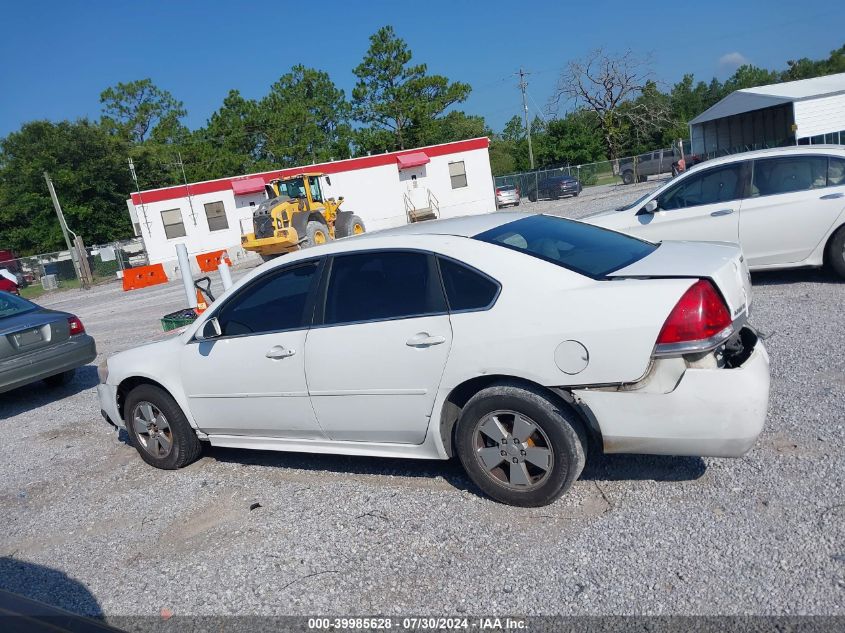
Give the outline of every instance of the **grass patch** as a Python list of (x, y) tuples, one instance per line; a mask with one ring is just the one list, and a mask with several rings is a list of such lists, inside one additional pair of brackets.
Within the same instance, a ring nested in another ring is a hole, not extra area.
[(55, 290), (46, 291), (39, 283), (35, 283), (23, 288), (18, 289), (21, 297), (31, 300), (46, 294), (64, 291), (74, 289), (79, 289), (81, 286), (79, 279), (74, 279), (70, 280), (59, 280), (59, 287)]

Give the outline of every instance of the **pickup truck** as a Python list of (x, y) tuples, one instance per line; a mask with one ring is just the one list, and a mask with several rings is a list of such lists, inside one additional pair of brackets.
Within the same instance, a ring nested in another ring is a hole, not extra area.
[(671, 149), (664, 149), (642, 154), (636, 157), (636, 166), (632, 157), (619, 160), (619, 173), (625, 185), (636, 182), (645, 182), (649, 176), (672, 172), (672, 177), (676, 176), (687, 168), (702, 162), (702, 157), (690, 154), (686, 155), (684, 163), (680, 163), (680, 157)]

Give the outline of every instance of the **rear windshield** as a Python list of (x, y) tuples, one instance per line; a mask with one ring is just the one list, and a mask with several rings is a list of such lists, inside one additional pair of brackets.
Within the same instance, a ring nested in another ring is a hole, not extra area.
[(515, 185), (501, 185), (498, 187), (499, 191), (510, 191), (515, 190)]
[(556, 264), (591, 278), (601, 278), (612, 272), (625, 267), (651, 254), (659, 246), (648, 242), (606, 229), (583, 223), (553, 216), (537, 215), (514, 221), (476, 235), (475, 239), (506, 247)]
[(30, 311), (36, 308), (36, 305), (26, 300), (6, 292), (0, 291), (0, 318), (13, 316)]

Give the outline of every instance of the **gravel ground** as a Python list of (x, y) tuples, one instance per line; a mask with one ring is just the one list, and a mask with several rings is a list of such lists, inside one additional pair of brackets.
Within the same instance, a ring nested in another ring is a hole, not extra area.
[[(742, 459), (714, 459), (591, 455), (586, 471), (567, 497), (544, 509), (519, 509), (499, 505), (481, 496), (454, 462), (409, 461), (210, 449), (199, 462), (174, 473), (152, 469), (101, 419), (94, 387), (97, 381), (94, 365), (81, 369), (71, 385), (51, 392), (39, 383), (0, 396), (0, 490), (4, 528), (0, 537), (0, 586), (76, 612), (97, 615), (154, 615), (167, 608), (176, 614), (477, 614), (845, 614), (845, 374), (844, 283), (820, 271), (755, 275), (755, 325), (771, 334), (772, 386), (768, 423), (756, 447)], [(158, 318), (181, 307), (179, 284), (124, 293), (114, 283), (87, 292), (73, 291), (46, 296), (41, 303), (78, 313), (97, 342), (101, 357), (161, 335)], [(576, 216), (622, 204), (655, 184), (595, 187), (575, 199), (524, 204), (521, 208)]]

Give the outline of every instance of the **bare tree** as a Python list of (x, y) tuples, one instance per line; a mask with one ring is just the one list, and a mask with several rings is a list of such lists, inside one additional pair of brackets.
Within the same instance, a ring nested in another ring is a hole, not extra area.
[(661, 101), (639, 99), (649, 85), (653, 85), (651, 66), (647, 58), (636, 57), (629, 49), (620, 55), (613, 55), (600, 48), (580, 59), (569, 61), (560, 78), (549, 108), (555, 109), (563, 102), (570, 102), (576, 106), (582, 106), (595, 113), (602, 135), (606, 151), (611, 160), (618, 158), (622, 132), (627, 127), (631, 128), (638, 137), (669, 120), (669, 111)]

